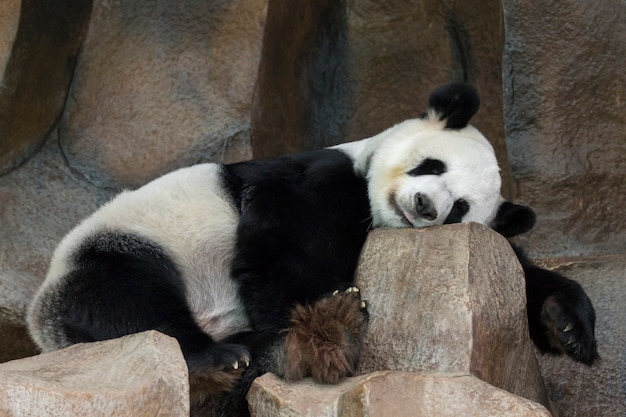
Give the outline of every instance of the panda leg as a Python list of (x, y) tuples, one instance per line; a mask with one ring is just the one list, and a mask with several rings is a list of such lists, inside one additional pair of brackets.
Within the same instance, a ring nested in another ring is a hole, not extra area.
[(538, 267), (528, 260), (520, 248), (514, 248), (524, 270), (526, 285), (528, 321), (531, 338), (541, 352), (557, 354), (565, 353), (577, 361), (590, 365), (594, 363), (599, 358), (596, 339), (594, 334), (595, 326), (595, 310), (589, 298), (580, 285), (576, 282), (555, 272)]
[(29, 321), (34, 334), (46, 350), (61, 348), (76, 343), (105, 340), (148, 330), (156, 330), (176, 338), (189, 367), (191, 383), (206, 391), (216, 391), (227, 390), (250, 360), (247, 348), (239, 344), (218, 344), (198, 326), (188, 306), (181, 277), (172, 261), (158, 247), (138, 237), (119, 234), (106, 234), (97, 237), (79, 251), (75, 257), (74, 268), (67, 274), (37, 296), (30, 313)]
[(291, 311), (290, 325), (286, 330), (284, 345), (284, 359), (282, 375), (287, 380), (294, 381), (310, 376), (316, 381), (322, 383), (338, 383), (341, 379), (354, 375), (358, 366), (369, 319), (365, 301), (361, 300), (360, 291), (354, 286), (342, 292), (336, 291), (308, 305), (296, 305)]
[(201, 402), (192, 403), (192, 415), (213, 416), (249, 416), (248, 404), (245, 398), (254, 379), (266, 373), (271, 372), (289, 381), (296, 381), (309, 376), (320, 383), (336, 383), (346, 377), (353, 376), (356, 371), (362, 348), (369, 317), (365, 301), (361, 300), (360, 292), (353, 287), (342, 292), (336, 291), (323, 297), (311, 304), (304, 305), (298, 304), (290, 310), (290, 324), (282, 331), (270, 330), (237, 334), (227, 338), (232, 342), (241, 343), (249, 347), (254, 359), (250, 366), (237, 381), (232, 391), (222, 395), (208, 396)]

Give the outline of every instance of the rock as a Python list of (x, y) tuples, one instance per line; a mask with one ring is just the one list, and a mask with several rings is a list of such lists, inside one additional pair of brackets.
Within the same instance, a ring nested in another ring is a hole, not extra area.
[(349, 78), (347, 37), (346, 0), (293, 1), (289, 0), (269, 0), (262, 55), (259, 68), (257, 88), (254, 95), (252, 137), (254, 158), (273, 156), (306, 149), (315, 149), (346, 141), (343, 130), (346, 120), (347, 108), (350, 103), (352, 86)]
[(363, 373), (379, 370), (393, 370), (454, 375), (472, 375), (492, 385), (550, 407), (550, 403), (541, 377), (528, 333), (525, 299), (525, 284), (521, 268), (508, 242), (502, 237), (485, 226), (472, 223), (420, 229), (375, 230), (371, 232), (362, 251), (356, 282), (368, 304), (371, 317), (360, 368)]
[(12, 0), (3, 0), (0, 6), (0, 174), (6, 173), (20, 165), (41, 147), (51, 129), (62, 112), (74, 69), (74, 64), (88, 21), (92, 1), (64, 0), (51, 0), (42, 3)]
[(150, 331), (104, 342), (75, 345), (65, 349), (28, 358), (0, 364), (0, 416), (44, 415), (67, 416), (135, 416), (172, 416), (185, 417), (189, 415), (189, 389), (187, 367), (176, 340), (154, 331)]
[(626, 204), (626, 193), (621, 192), (626, 171), (626, 85), (626, 8), (623, 2), (601, 0), (591, 3), (569, 0), (559, 3), (559, 7), (547, 7), (543, 1), (503, 1), (506, 40), (503, 55), (505, 124), (510, 163), (518, 184), (517, 198), (532, 206), (538, 213), (537, 226), (517, 240), (535, 257), (620, 254), (626, 246), (626, 222), (618, 215)]
[(326, 386), (314, 384), (309, 379), (289, 385), (272, 374), (267, 374), (255, 380), (248, 394), (251, 416), (256, 417), (332, 417), (383, 416), (406, 417), (455, 417), (460, 415), (470, 417), (501, 417), (505, 412), (507, 417), (520, 416), (550, 417), (550, 413), (541, 405), (514, 395), (494, 387), (472, 376), (421, 375), (408, 372), (385, 371), (377, 372), (354, 378), (350, 378), (338, 385)]
[(5, 0), (0, 5), (0, 79), (3, 79), (4, 72), (6, 68), (6, 65), (10, 57), (19, 22), (19, 16), (21, 1), (19, 0)]
[(539, 357), (539, 363), (549, 394), (561, 415), (569, 417), (608, 416), (626, 416), (625, 384), (626, 380), (626, 328), (623, 321), (626, 316), (626, 255), (576, 259), (545, 259), (542, 263), (547, 267), (576, 280), (584, 287), (595, 307), (597, 316), (596, 333), (601, 361), (590, 367), (577, 363), (566, 357), (558, 357), (547, 355)]
[(11, 360), (16, 359), (35, 354), (37, 350), (28, 333), (25, 324), (25, 311), (37, 288), (36, 281), (27, 275), (10, 274), (0, 268), (0, 363)]
[(36, 348), (26, 335), (25, 320), (25, 309), (45, 276), (53, 250), (66, 233), (113, 194), (109, 191), (98, 189), (86, 182), (66, 165), (56, 141), (50, 139), (40, 151), (17, 169), (0, 177), (0, 262), (0, 346), (0, 362), (33, 355)]
[(60, 141), (70, 165), (99, 187), (135, 187), (176, 168), (207, 160), (235, 161), (251, 157), (249, 136), (252, 98), (258, 68), (267, 0), (208, 1), (198, 0), (180, 2), (144, 0), (132, 2), (94, 2), (91, 19), (64, 116), (60, 124)]

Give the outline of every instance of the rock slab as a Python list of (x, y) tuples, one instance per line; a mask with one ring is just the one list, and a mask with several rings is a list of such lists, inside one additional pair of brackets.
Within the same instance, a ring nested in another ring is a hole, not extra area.
[(308, 379), (294, 384), (288, 384), (272, 374), (267, 374), (255, 380), (248, 394), (251, 416), (256, 417), (355, 417), (360, 416), (381, 417), (385, 416), (404, 417), (456, 417), (460, 415), (468, 417), (499, 417), (503, 415), (511, 417), (549, 417), (550, 413), (542, 406), (494, 387), (472, 376), (421, 375), (416, 373), (392, 371), (383, 371), (348, 379), (339, 385), (331, 386), (318, 385)]
[(149, 331), (108, 341), (74, 345), (62, 350), (0, 364), (0, 417), (29, 416), (128, 416), (141, 417), (145, 416), (180, 417), (189, 416), (189, 391), (187, 367), (176, 340), (155, 331)]
[(525, 284), (521, 267), (508, 242), (502, 237), (485, 226), (469, 223), (423, 229), (377, 230), (371, 232), (362, 251), (356, 281), (369, 305), (371, 317), (361, 364), (361, 373), (383, 370), (409, 371), (429, 374), (472, 375), (490, 384), (550, 408), (550, 401), (541, 377), (528, 332), (526, 312)]

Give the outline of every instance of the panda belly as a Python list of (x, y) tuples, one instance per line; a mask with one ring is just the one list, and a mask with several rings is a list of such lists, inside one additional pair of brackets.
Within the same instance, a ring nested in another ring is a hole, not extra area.
[[(187, 306), (196, 323), (203, 331), (217, 340), (248, 328), (248, 320), (238, 293), (238, 286), (229, 276), (239, 214), (220, 185), (220, 166), (215, 164), (202, 164), (170, 173), (134, 191), (122, 193), (83, 222), (65, 237), (55, 252), (48, 275), (33, 304), (30, 321), (31, 330), (40, 346), (46, 350), (55, 349), (67, 344), (60, 336), (46, 337), (47, 328), (36, 321), (38, 317), (54, 317), (65, 298), (50, 300), (54, 294), (67, 293), (67, 286), (81, 286), (76, 280), (77, 271), (85, 271), (85, 262), (80, 261), (82, 254), (93, 249), (95, 237), (109, 245), (108, 251), (123, 257), (126, 250), (134, 256), (143, 257), (142, 262), (165, 265), (171, 263), (176, 271), (176, 285), (181, 286)], [(162, 254), (156, 261), (142, 254)], [(80, 279), (89, 279), (88, 275), (83, 273)]]

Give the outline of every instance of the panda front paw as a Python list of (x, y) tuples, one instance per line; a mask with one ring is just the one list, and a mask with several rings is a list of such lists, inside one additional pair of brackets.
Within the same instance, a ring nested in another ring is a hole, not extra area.
[(595, 323), (595, 314), (590, 302), (583, 292), (575, 297), (567, 297), (563, 295), (553, 295), (546, 298), (543, 304), (541, 314), (541, 321), (546, 333), (551, 348), (557, 352), (564, 352), (574, 359), (585, 364), (590, 365), (599, 359), (594, 331)]
[(284, 376), (287, 380), (294, 381), (310, 376), (318, 383), (336, 383), (346, 377), (354, 375), (357, 367), (369, 318), (365, 301), (361, 300), (360, 290), (353, 286), (342, 292), (336, 291), (332, 294), (324, 297), (310, 305), (298, 305), (291, 311), (291, 323), (285, 339), (285, 353)]
[(197, 393), (202, 396), (221, 392), (230, 391), (235, 383), (243, 372), (249, 366), (250, 360), (250, 354), (248, 350), (245, 346), (236, 344), (216, 344), (198, 352), (189, 353), (185, 355), (189, 370), (190, 390), (193, 393)]

